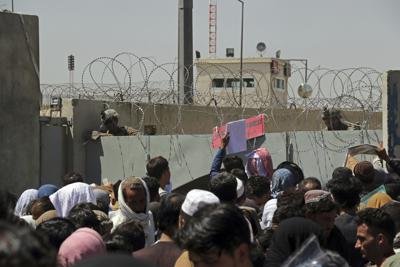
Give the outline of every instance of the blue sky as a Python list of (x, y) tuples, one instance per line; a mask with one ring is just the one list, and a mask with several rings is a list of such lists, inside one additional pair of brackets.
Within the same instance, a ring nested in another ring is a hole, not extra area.
[[(267, 44), (266, 56), (272, 56), (276, 50), (281, 49), (281, 58), (308, 58), (310, 67), (344, 68), (364, 66), (371, 67), (381, 71), (392, 69), (400, 69), (400, 17), (397, 13), (400, 9), (400, 0), (336, 0), (332, 1), (318, 0), (247, 0), (245, 6), (244, 57), (257, 56), (255, 46), (260, 40)], [(63, 83), (68, 81), (66, 58), (70, 53), (76, 55), (76, 77), (80, 77), (83, 68), (93, 59), (104, 56), (112, 57), (120, 52), (131, 52), (139, 56), (153, 57), (159, 64), (176, 61), (177, 52), (177, 6), (178, 0), (120, 0), (116, 1), (98, 0), (71, 0), (65, 1), (43, 0), (14, 0), (15, 12), (40, 16), (40, 45), (41, 83)], [(240, 40), (240, 3), (235, 0), (218, 0), (218, 29), (217, 44), (218, 56), (224, 56), (226, 47), (234, 47), (236, 55), (239, 55)], [(201, 52), (203, 57), (208, 55), (208, 0), (194, 0), (193, 21), (194, 41), (193, 48)], [(11, 0), (0, 0), (0, 8), (11, 8)]]

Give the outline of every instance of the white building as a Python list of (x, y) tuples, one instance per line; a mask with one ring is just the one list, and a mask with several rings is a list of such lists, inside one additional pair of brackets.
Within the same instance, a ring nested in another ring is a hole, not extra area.
[[(259, 58), (243, 58), (243, 72), (242, 107), (258, 107), (262, 108), (273, 107), (287, 108), (287, 91), (288, 79), (291, 73), (290, 62), (282, 59), (258, 57)], [(214, 98), (218, 106), (238, 106), (240, 102), (240, 59), (228, 57), (216, 59), (209, 58), (205, 59), (196, 59), (195, 64), (197, 73), (194, 83), (196, 89), (195, 96), (195, 103), (204, 105)]]

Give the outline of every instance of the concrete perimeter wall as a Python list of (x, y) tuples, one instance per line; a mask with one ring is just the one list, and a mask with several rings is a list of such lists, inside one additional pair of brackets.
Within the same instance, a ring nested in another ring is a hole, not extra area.
[(38, 17), (0, 12), (0, 128), (0, 186), (15, 193), (19, 193), (28, 188), (36, 187), (39, 182), (39, 163), (40, 159), (39, 138), (39, 116), (41, 95), (39, 84), (39, 34)]
[[(194, 180), (199, 177), (209, 174), (211, 164), (216, 151), (211, 148), (211, 135), (166, 135), (162, 136), (151, 136), (103, 137), (98, 141), (87, 143), (87, 174), (88, 182), (100, 183), (105, 177), (111, 182), (131, 176), (144, 176), (146, 172), (145, 168), (147, 156), (153, 157), (160, 155), (168, 159), (171, 171), (171, 180), (174, 189)], [(371, 130), (369, 131), (318, 131), (310, 132), (306, 131), (289, 134), (289, 143), (293, 144), (293, 162), (297, 163), (302, 168), (306, 177), (312, 176), (318, 178), (324, 183), (330, 179), (333, 171), (336, 167), (343, 166), (348, 147), (366, 143), (375, 144), (381, 139), (382, 130)], [(256, 142), (248, 142), (248, 151), (236, 154), (246, 161), (246, 154), (255, 148), (265, 147), (270, 151), (274, 166), (286, 160), (286, 138), (285, 133), (267, 133), (264, 138), (257, 138)]]
[[(106, 103), (120, 114), (120, 125), (127, 125), (139, 129), (143, 132), (143, 125), (156, 125), (156, 135), (185, 135), (210, 134), (214, 126), (231, 121), (243, 118), (247, 118), (262, 113), (268, 115), (265, 124), (266, 132), (318, 131), (325, 128), (321, 118), (321, 110), (316, 110), (306, 111), (298, 109), (266, 109), (262, 110), (254, 109), (242, 109), (227, 107), (217, 108), (213, 107), (189, 105), (185, 106), (170, 105), (164, 104), (160, 105), (143, 103), (111, 102), (77, 99), (63, 99), (63, 106), (62, 115), (72, 122), (72, 133), (73, 137), (71, 153), (69, 156), (68, 166), (68, 170), (74, 170), (85, 174), (87, 137), (91, 130), (99, 128), (100, 122), (100, 113), (104, 107), (104, 103)], [(352, 111), (350, 112), (343, 112), (343, 117), (347, 120), (353, 122), (368, 120), (368, 129), (381, 129), (381, 112), (368, 113)]]

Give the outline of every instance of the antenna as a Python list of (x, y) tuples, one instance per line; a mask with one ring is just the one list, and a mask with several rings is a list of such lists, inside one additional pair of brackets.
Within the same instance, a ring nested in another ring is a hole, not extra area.
[(263, 42), (259, 42), (256, 46), (256, 48), (259, 53), (260, 57), (263, 57), (263, 53), (266, 49), (266, 44)]
[(216, 57), (216, 52), (217, 26), (217, 0), (209, 0), (209, 57), (214, 58)]

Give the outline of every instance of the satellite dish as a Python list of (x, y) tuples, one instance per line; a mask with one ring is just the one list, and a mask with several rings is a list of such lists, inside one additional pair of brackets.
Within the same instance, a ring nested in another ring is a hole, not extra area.
[(256, 47), (256, 48), (262, 58), (263, 53), (266, 49), (266, 46), (264, 42), (259, 42)]
[(303, 84), (302, 82), (298, 88), (298, 95), (303, 98), (308, 98), (312, 95), (313, 89), (310, 85), (306, 84)]

